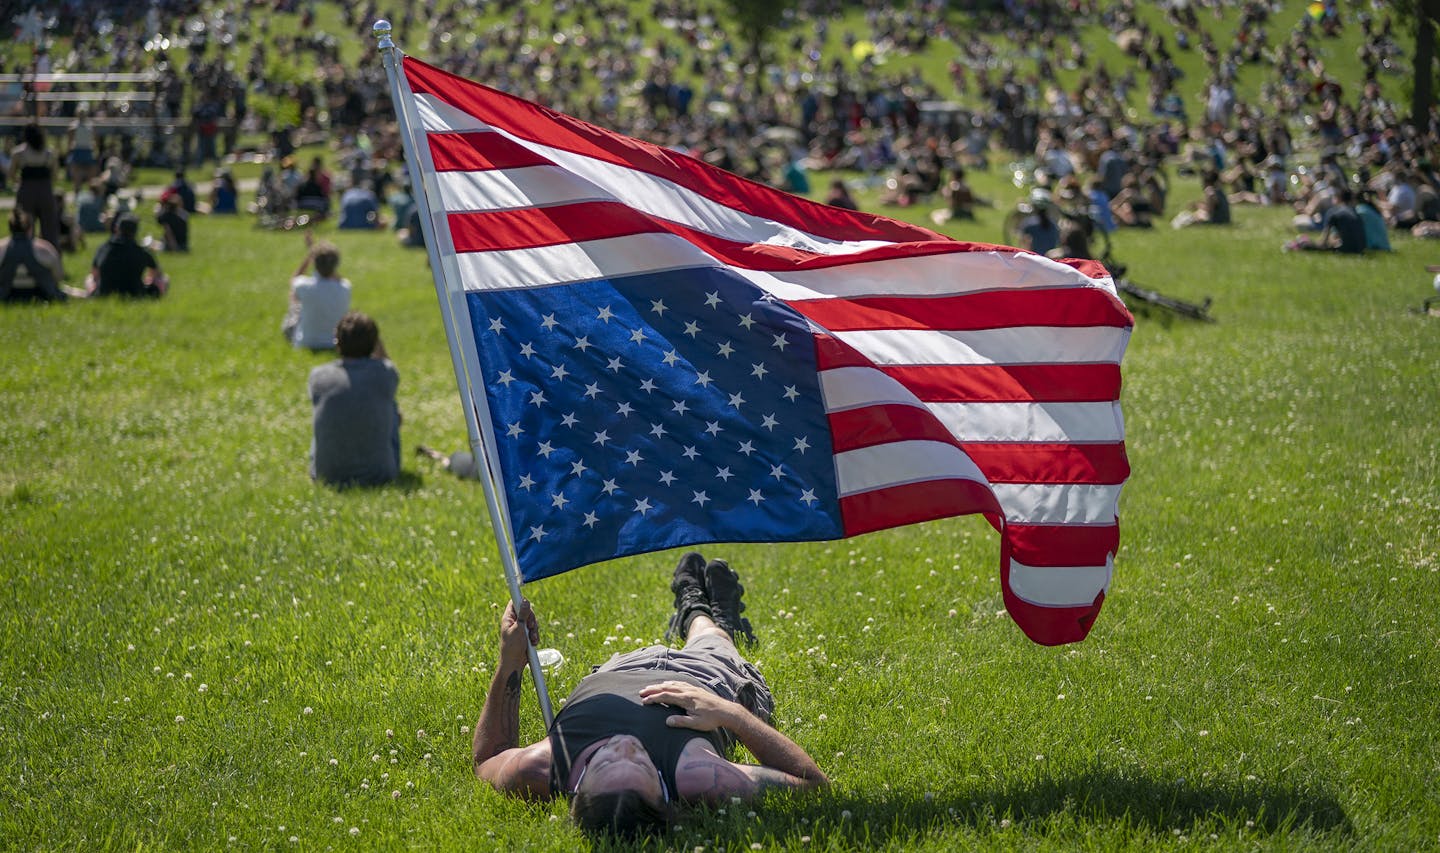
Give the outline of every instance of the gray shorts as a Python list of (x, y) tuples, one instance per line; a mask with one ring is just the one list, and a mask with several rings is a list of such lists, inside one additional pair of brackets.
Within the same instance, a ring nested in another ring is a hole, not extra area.
[(704, 636), (696, 639), (681, 650), (655, 645), (615, 655), (605, 663), (593, 668), (595, 672), (610, 671), (624, 672), (654, 671), (658, 677), (667, 672), (682, 673), (698, 680), (721, 698), (738, 703), (767, 723), (771, 721), (774, 709), (774, 699), (763, 677), (757, 668), (741, 656), (731, 642), (718, 636)]

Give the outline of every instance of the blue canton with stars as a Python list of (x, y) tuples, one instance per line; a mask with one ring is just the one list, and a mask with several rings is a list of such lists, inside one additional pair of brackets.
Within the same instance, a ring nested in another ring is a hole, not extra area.
[(842, 537), (830, 436), (819, 392), (813, 338), (804, 319), (787, 306), (722, 269), (691, 269), (532, 289), (470, 293), (467, 298), (478, 349), (522, 577), (526, 582), (610, 558), (705, 542), (802, 541)]

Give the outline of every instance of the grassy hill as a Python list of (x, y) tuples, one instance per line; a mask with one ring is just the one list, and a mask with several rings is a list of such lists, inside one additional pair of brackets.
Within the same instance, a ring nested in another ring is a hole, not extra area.
[[(1133, 473), (1121, 502), (1122, 542), (1108, 599), (1089, 641), (1055, 650), (1031, 645), (1002, 612), (996, 534), (979, 519), (955, 519), (824, 544), (708, 546), (740, 569), (760, 643), (754, 655), (778, 697), (777, 724), (814, 755), (836, 784), (827, 795), (698, 812), (654, 849), (1432, 849), (1440, 837), (1435, 620), (1440, 604), (1440, 457), (1434, 451), (1440, 321), (1410, 311), (1431, 291), (1432, 245), (1402, 238), (1393, 254), (1358, 258), (1282, 253), (1287, 212), (1237, 207), (1235, 227), (1123, 233), (1116, 249), (1138, 280), (1185, 297), (1213, 296), (1217, 325), (1139, 319), (1125, 363), (1124, 407)], [(254, 229), (247, 219), (199, 218), (192, 226), (193, 255), (165, 257), (174, 292), (160, 303), (87, 302), (0, 310), (5, 356), (0, 390), (0, 845), (8, 849), (577, 849), (590, 845), (566, 823), (563, 808), (504, 801), (469, 775), (469, 732), (489, 681), (504, 587), (480, 489), (407, 454), (404, 479), (393, 488), (332, 492), (305, 476), (310, 424), (304, 377), (323, 358), (291, 350), (277, 335), (288, 279), (304, 248), (299, 234)], [(460, 448), (465, 432), (425, 258), (387, 236), (321, 230), (340, 246), (357, 307), (374, 315), (401, 373), (402, 443)], [(658, 639), (668, 618), (670, 554), (595, 565), (526, 588), (542, 618), (542, 641), (566, 658), (548, 677), (557, 699), (608, 654)], [(950, 234), (998, 240), (999, 209)], [(522, 738), (543, 734), (532, 689), (525, 688)], [(1003, 203), (1007, 177), (996, 169), (980, 188)]]

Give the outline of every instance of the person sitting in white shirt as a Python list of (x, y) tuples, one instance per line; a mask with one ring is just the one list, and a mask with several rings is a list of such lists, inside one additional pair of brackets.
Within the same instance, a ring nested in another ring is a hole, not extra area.
[[(291, 281), (289, 309), (282, 323), (282, 336), (295, 347), (316, 350), (329, 350), (335, 347), (334, 331), (337, 323), (350, 309), (352, 287), (350, 281), (336, 276), (340, 260), (339, 249), (327, 242), (315, 243), (312, 232), (305, 233), (307, 252)], [(306, 275), (312, 260), (315, 266), (316, 275)]]

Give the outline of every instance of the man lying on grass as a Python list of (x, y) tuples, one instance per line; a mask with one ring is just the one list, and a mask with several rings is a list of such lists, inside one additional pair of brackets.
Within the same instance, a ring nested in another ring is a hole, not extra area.
[[(754, 642), (748, 619), (741, 617), (743, 589), (735, 572), (722, 560), (709, 561), (691, 551), (679, 561), (671, 583), (676, 610), (666, 637), (678, 634), (686, 643), (682, 650), (657, 645), (614, 656), (579, 683), (556, 716), (547, 738), (526, 747), (518, 746), (519, 702), (528, 641), (538, 643), (538, 623), (527, 602), (517, 615), (512, 602), (501, 619), (500, 662), (474, 732), (473, 755), (475, 773), (503, 793), (537, 799), (570, 796), (572, 817), (583, 830), (633, 836), (664, 827), (680, 803), (724, 803), (734, 796), (749, 801), (770, 787), (808, 789), (829, 784), (826, 776), (804, 750), (769, 725), (774, 700), (760, 672), (740, 655), (733, 640), (737, 632)], [(761, 764), (738, 764), (724, 758), (735, 742), (742, 743)]]

